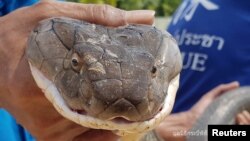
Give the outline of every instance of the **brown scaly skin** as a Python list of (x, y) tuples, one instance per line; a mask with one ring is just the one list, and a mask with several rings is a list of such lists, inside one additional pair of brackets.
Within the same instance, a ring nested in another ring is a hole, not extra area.
[[(181, 69), (181, 59), (179, 50), (174, 40), (169, 34), (162, 32), (151, 26), (143, 25), (132, 25), (116, 28), (107, 28), (103, 26), (91, 24), (86, 22), (65, 18), (54, 18), (40, 22), (42, 23), (34, 30), (29, 41), (29, 46), (27, 49), (27, 56), (32, 65), (39, 69), (51, 81), (55, 84), (65, 101), (71, 109), (86, 111), (89, 115), (106, 120), (121, 117), (131, 121), (143, 121), (152, 118), (160, 109), (167, 94), (168, 85), (171, 80), (178, 75)], [(164, 62), (160, 64), (162, 57)]]

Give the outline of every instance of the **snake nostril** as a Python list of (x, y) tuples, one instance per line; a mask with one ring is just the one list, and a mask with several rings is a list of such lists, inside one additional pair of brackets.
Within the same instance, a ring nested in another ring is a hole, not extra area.
[(78, 63), (77, 59), (72, 59), (72, 64), (73, 66), (77, 66), (78, 64)]
[(157, 70), (158, 69), (154, 66), (153, 65), (151, 72), (151, 73), (155, 74)]

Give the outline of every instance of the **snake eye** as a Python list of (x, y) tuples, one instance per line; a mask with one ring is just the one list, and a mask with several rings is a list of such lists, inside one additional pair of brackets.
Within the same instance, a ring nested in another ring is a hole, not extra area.
[(82, 66), (82, 62), (81, 59), (77, 53), (74, 53), (72, 56), (71, 61), (71, 65), (73, 69), (77, 72), (79, 72)]

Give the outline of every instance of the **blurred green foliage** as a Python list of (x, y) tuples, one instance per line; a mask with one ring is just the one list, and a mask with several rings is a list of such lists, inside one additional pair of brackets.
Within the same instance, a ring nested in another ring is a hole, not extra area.
[(69, 1), (84, 3), (89, 3), (104, 4), (108, 4), (113, 6), (116, 7), (127, 10), (147, 9), (148, 9), (157, 11), (156, 12), (156, 16), (168, 16), (172, 15), (175, 10), (178, 6), (182, 0), (66, 0)]

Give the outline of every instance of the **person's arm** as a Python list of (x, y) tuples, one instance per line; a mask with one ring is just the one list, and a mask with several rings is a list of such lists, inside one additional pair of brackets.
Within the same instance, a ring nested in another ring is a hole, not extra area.
[(20, 123), (38, 140), (53, 141), (71, 140), (78, 141), (84, 141), (101, 140), (105, 139), (111, 141), (118, 137), (109, 132), (97, 130), (90, 130), (74, 123), (64, 118), (56, 112), (51, 103), (50, 104), (41, 91), (36, 85), (30, 72), (28, 64), (24, 53), (26, 46), (28, 36), (33, 28), (37, 25), (39, 21), (50, 17), (63, 16), (87, 21), (104, 25), (113, 26), (124, 25), (128, 23), (133, 23), (152, 24), (154, 19), (154, 11), (132, 11), (128, 12), (105, 5), (97, 5), (79, 4), (66, 2), (44, 1), (33, 6), (19, 9), (5, 16), (0, 18), (0, 107), (7, 109), (17, 120)]
[(201, 115), (209, 104), (217, 97), (225, 92), (239, 87), (239, 83), (237, 82), (231, 82), (233, 83), (219, 85), (204, 95), (190, 110), (184, 112), (172, 114), (167, 117), (163, 123), (161, 123), (157, 129), (157, 131), (162, 138), (167, 141), (185, 141), (186, 137), (185, 135), (190, 128), (191, 130), (191, 128), (196, 121)]
[[(135, 11), (125, 11), (106, 5), (80, 4), (66, 2), (44, 1), (30, 7), (26, 7), (15, 11), (5, 16), (0, 18), (0, 25), (1, 29), (0, 34), (1, 48), (1, 55), (5, 56), (9, 56), (7, 60), (3, 58), (1, 66), (10, 67), (9, 69), (14, 70), (24, 51), (23, 51), (26, 44), (27, 36), (40, 20), (52, 17), (62, 16), (84, 20), (95, 23), (104, 25), (113, 26), (124, 25), (128, 23), (133, 23), (152, 24), (153, 22), (154, 12), (152, 11), (139, 10)], [(4, 73), (8, 73), (8, 71)]]

